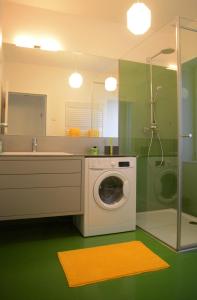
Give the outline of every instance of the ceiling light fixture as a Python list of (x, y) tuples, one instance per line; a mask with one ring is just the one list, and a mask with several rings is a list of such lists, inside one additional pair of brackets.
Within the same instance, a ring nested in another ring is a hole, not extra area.
[(138, 1), (131, 6), (127, 12), (127, 27), (129, 31), (136, 35), (139, 35), (143, 34), (150, 28), (151, 24), (151, 12), (149, 8), (143, 3)]
[(24, 36), (25, 35), (21, 36), (16, 36), (14, 40), (15, 45), (19, 47), (32, 48), (34, 48), (34, 46), (36, 43), (35, 39), (29, 36)]
[(105, 89), (108, 91), (115, 91), (117, 87), (117, 79), (113, 77), (109, 77), (105, 79)]
[(81, 74), (77, 72), (72, 73), (69, 77), (68, 82), (69, 80), (69, 84), (71, 88), (80, 88), (83, 82), (83, 78)]
[(50, 51), (59, 51), (61, 50), (61, 46), (60, 45), (56, 40), (52, 39), (41, 38), (39, 44), (40, 44), (40, 48), (43, 50)]

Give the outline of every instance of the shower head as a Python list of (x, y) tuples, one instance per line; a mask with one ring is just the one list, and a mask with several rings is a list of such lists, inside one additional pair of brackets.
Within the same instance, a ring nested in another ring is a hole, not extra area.
[(175, 49), (171, 48), (164, 48), (166, 49), (162, 49), (160, 52), (160, 53), (165, 54), (171, 54), (175, 52)]
[(171, 48), (166, 48), (162, 49), (162, 50), (151, 57), (150, 56), (150, 60), (151, 60), (156, 57), (160, 55), (161, 54), (171, 54), (175, 52), (175, 49)]

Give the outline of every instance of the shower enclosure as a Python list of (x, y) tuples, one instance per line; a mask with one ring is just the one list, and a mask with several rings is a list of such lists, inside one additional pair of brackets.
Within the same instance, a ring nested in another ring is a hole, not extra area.
[(120, 149), (124, 155), (138, 155), (137, 182), (137, 225), (160, 240), (178, 251), (190, 250), (197, 247), (197, 188), (195, 184), (197, 180), (197, 21), (181, 18), (177, 18), (148, 38), (142, 43), (126, 53), (119, 63), (119, 90), (120, 94), (119, 117), (119, 131)]

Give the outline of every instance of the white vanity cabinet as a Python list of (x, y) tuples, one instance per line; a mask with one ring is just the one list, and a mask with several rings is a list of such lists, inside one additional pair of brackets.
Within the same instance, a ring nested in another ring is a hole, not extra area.
[(83, 213), (83, 201), (82, 197), (83, 193), (83, 178), (82, 174), (83, 168), (83, 157), (72, 156), (68, 157), (62, 156), (49, 156), (45, 157), (31, 156), (32, 157), (24, 156), (19, 157), (13, 156), (6, 157), (1, 155), (0, 160), (0, 220), (27, 218), (32, 218), (48, 216), (76, 215)]

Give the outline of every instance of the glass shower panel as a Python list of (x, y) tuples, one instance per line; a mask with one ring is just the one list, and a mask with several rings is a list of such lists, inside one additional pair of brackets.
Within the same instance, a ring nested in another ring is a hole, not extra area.
[(120, 115), (119, 113), (119, 133), (120, 147), (123, 154), (138, 154), (137, 173), (137, 225), (169, 245), (176, 248), (177, 238), (177, 74), (176, 67), (177, 63), (176, 58), (176, 28), (175, 23), (171, 23), (166, 26), (127, 53), (120, 62), (119, 69)]
[(180, 20), (180, 42), (182, 87), (180, 107), (181, 115), (181, 138), (180, 142), (181, 148), (181, 171), (182, 183), (181, 190), (182, 198), (181, 227), (181, 239), (180, 244), (181, 248), (187, 248), (197, 245), (197, 188), (196, 184), (197, 180), (197, 22), (182, 18)]

